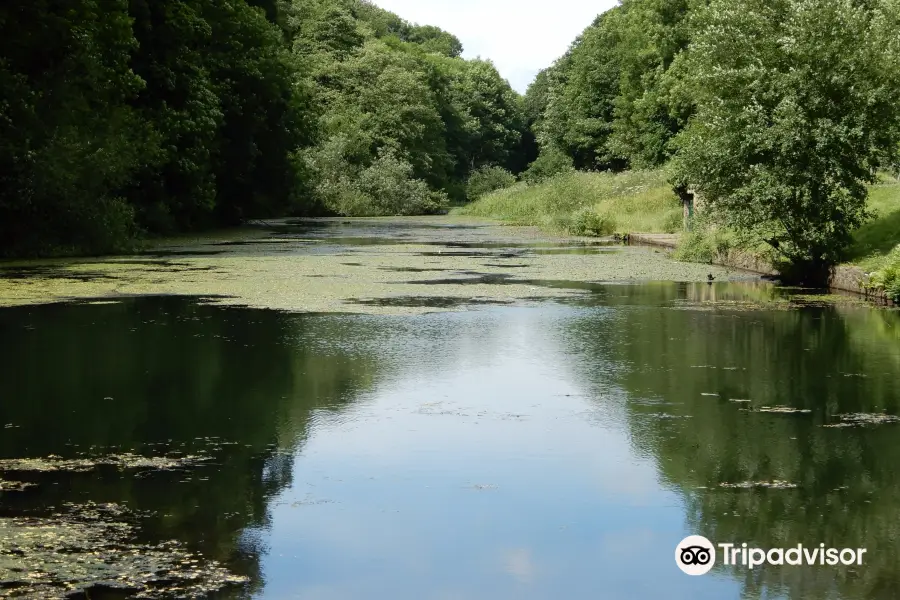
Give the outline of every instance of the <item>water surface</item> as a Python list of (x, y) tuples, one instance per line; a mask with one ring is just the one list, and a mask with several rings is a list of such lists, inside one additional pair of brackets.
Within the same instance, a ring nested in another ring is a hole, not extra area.
[[(2, 513), (42, 515), (67, 502), (117, 502), (141, 513), (140, 532), (149, 539), (177, 539), (250, 580), (225, 591), (223, 597), (448, 599), (650, 598), (893, 598), (900, 585), (898, 513), (900, 498), (898, 426), (830, 427), (845, 413), (900, 413), (899, 314), (853, 305), (802, 306), (758, 303), (772, 292), (765, 285), (648, 283), (636, 285), (593, 285), (583, 297), (531, 306), (483, 306), (473, 310), (402, 316), (303, 314), (213, 306), (182, 297), (137, 297), (106, 303), (74, 303), (0, 309), (0, 458), (207, 451), (215, 458), (210, 464), (172, 472), (17, 473), (11, 478), (39, 483), (35, 489), (0, 495)], [(684, 536), (697, 533), (716, 540), (770, 547), (800, 543), (869, 548), (863, 567), (771, 567), (750, 571), (719, 566), (705, 577), (687, 577), (674, 566), (673, 549)], [(797, 485), (791, 489), (727, 489), (719, 484), (778, 480)], [(792, 415), (754, 412), (770, 405), (811, 411)]]

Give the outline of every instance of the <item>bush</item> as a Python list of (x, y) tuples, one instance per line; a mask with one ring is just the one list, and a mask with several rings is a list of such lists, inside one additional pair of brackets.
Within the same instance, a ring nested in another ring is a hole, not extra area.
[(359, 141), (344, 135), (336, 135), (317, 147), (299, 153), (294, 157), (296, 169), (304, 174), (313, 182), (312, 189), (315, 200), (328, 213), (346, 216), (383, 216), (429, 214), (446, 210), (450, 200), (445, 192), (432, 190), (424, 180), (413, 178), (413, 166), (390, 150), (382, 149), (373, 161), (358, 151)]
[(870, 287), (874, 289), (883, 289), (889, 298), (896, 302), (900, 302), (900, 245), (897, 245), (885, 258), (881, 268), (872, 273), (870, 279)]
[(310, 172), (315, 174), (317, 180), (315, 191), (318, 201), (330, 212), (346, 216), (384, 216), (429, 214), (446, 210), (449, 201), (445, 192), (431, 190), (425, 181), (412, 178), (413, 166), (389, 152), (382, 152), (367, 168), (360, 168), (352, 164), (338, 152), (329, 152), (327, 147), (310, 154), (306, 160)]
[(539, 183), (557, 175), (570, 172), (574, 170), (573, 163), (571, 157), (557, 148), (552, 147), (542, 148), (538, 157), (528, 168), (522, 176), (523, 180), (529, 183)]
[(587, 207), (581, 209), (574, 214), (572, 221), (568, 228), (568, 232), (573, 235), (586, 236), (594, 236), (598, 237), (602, 236), (611, 235), (615, 230), (615, 222), (610, 216), (600, 214), (594, 208)]
[(467, 184), (466, 195), (469, 200), (473, 201), (487, 194), (497, 190), (509, 187), (516, 183), (516, 178), (509, 171), (497, 166), (484, 166), (475, 170), (470, 176)]
[(369, 200), (367, 213), (358, 216), (414, 215), (434, 213), (447, 208), (448, 198), (444, 192), (432, 191), (425, 181), (412, 178), (413, 166), (389, 153), (383, 153), (366, 169), (359, 176), (359, 189)]
[(702, 215), (698, 215), (694, 218), (692, 231), (681, 234), (676, 249), (673, 254), (673, 258), (680, 261), (710, 264), (724, 260), (731, 250), (737, 246), (738, 242), (734, 233), (708, 220)]

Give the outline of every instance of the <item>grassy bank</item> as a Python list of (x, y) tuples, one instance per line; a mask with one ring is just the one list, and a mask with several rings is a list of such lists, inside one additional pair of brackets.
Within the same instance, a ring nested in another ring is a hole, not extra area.
[(645, 172), (628, 172), (619, 174), (575, 172), (558, 176), (539, 184), (529, 185), (522, 183), (491, 193), (464, 207), (454, 210), (456, 214), (495, 218), (511, 224), (539, 226), (549, 231), (577, 235), (606, 235), (631, 232), (675, 233), (681, 229), (681, 207), (662, 171), (649, 171)]
[(851, 262), (871, 274), (870, 282), (874, 287), (884, 289), (889, 297), (900, 303), (900, 179), (889, 177), (883, 177), (880, 182), (871, 188), (869, 206), (875, 217), (855, 233), (855, 242), (850, 253)]
[[(676, 233), (682, 230), (681, 207), (662, 171), (614, 173), (577, 172), (561, 175), (536, 185), (519, 184), (487, 195), (466, 206), (454, 209), (455, 214), (495, 218), (511, 224), (538, 226), (548, 231), (578, 235), (609, 235), (615, 233)], [(888, 291), (893, 296), (900, 298), (900, 178), (882, 176), (878, 183), (870, 188), (869, 206), (874, 218), (856, 232), (847, 264), (858, 266), (873, 275), (872, 282)], [(722, 229), (705, 229), (700, 221), (694, 233), (682, 236), (675, 257), (684, 261), (709, 263), (718, 260), (739, 243), (737, 237)], [(765, 256), (769, 249), (762, 244), (759, 248), (743, 248), (749, 253)]]
[(872, 220), (857, 231), (854, 236), (855, 242), (850, 251), (850, 261), (869, 271), (875, 270), (882, 267), (891, 251), (900, 243), (900, 180), (890, 177), (882, 177), (879, 183), (870, 187), (869, 207), (874, 216)]

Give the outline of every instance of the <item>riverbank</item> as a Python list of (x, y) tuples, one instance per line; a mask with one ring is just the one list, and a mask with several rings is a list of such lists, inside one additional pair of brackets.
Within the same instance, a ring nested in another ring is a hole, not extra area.
[[(536, 185), (521, 184), (485, 196), (470, 205), (456, 210), (456, 214), (495, 218), (507, 223), (533, 225), (558, 234), (628, 235), (632, 242), (673, 250), (680, 249), (676, 257), (685, 261), (719, 265), (769, 275), (778, 274), (766, 259), (746, 250), (708, 240), (690, 240), (703, 248), (686, 251), (681, 241), (682, 214), (679, 202), (666, 180), (664, 171), (605, 173), (573, 173), (561, 175)], [(870, 187), (869, 208), (874, 217), (856, 232), (854, 244), (849, 251), (850, 261), (836, 268), (831, 287), (836, 290), (856, 293), (880, 301), (889, 299), (882, 282), (885, 276), (870, 275), (891, 268), (890, 252), (900, 244), (900, 180), (883, 174), (878, 182)]]
[[(847, 292), (859, 295), (876, 302), (887, 304), (895, 304), (883, 289), (873, 289), (870, 275), (861, 267), (854, 265), (840, 265), (835, 268), (829, 288), (834, 291)], [(714, 264), (730, 268), (742, 270), (769, 276), (777, 276), (777, 272), (767, 261), (750, 253), (737, 250), (731, 250), (714, 260)], [(628, 235), (628, 243), (661, 248), (674, 252), (678, 247), (678, 235), (674, 234), (633, 233)]]
[(538, 184), (530, 185), (523, 183), (491, 193), (460, 209), (455, 209), (454, 214), (496, 219), (509, 224), (535, 226), (556, 234), (585, 235), (608, 235), (635, 231), (661, 233), (676, 233), (682, 227), (682, 210), (662, 171), (635, 171), (616, 174), (576, 172), (560, 175)]

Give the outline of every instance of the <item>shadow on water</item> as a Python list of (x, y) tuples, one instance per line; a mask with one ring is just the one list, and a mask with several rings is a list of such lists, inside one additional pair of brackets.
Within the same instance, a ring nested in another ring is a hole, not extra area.
[(394, 272), (409, 272), (413, 273), (424, 272), (446, 272), (452, 269), (438, 268), (431, 268), (409, 267), (398, 267), (386, 266), (384, 267), (379, 267), (379, 270)]
[[(270, 499), (292, 482), (292, 454), (303, 445), (313, 411), (340, 411), (378, 377), (377, 356), (337, 352), (321, 342), (346, 336), (340, 319), (206, 306), (183, 297), (120, 298), (116, 302), (61, 304), (0, 310), (0, 432), (0, 458), (57, 456), (68, 458), (126, 452), (147, 456), (207, 451), (214, 462), (190, 471), (161, 472), (142, 478), (114, 470), (79, 473), (14, 474), (12, 478), (41, 484), (24, 494), (0, 494), (0, 516), (48, 514), (68, 502), (125, 502), (134, 513), (148, 515), (140, 520), (141, 541), (179, 539), (207, 557), (221, 561), (237, 573), (251, 576), (253, 590), (260, 586), (260, 549), (241, 533), (267, 524)], [(369, 335), (364, 324), (353, 329), (360, 340)]]

